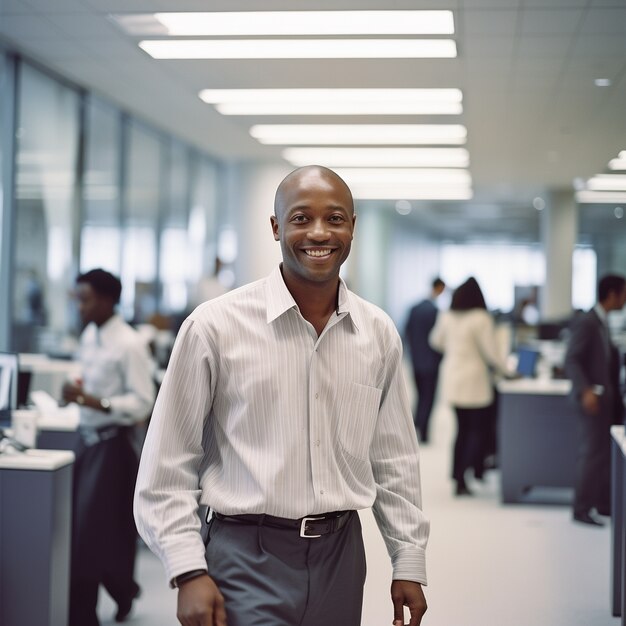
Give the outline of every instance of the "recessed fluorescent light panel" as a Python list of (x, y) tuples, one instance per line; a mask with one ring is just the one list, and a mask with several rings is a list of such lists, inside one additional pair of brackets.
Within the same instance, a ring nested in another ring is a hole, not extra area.
[(389, 200), (393, 199), (432, 200), (466, 200), (472, 198), (471, 176), (465, 169), (401, 168), (334, 168), (334, 171), (346, 181), (356, 199), (370, 199)]
[(336, 124), (324, 125), (316, 124), (304, 125), (279, 124), (275, 125), (255, 125), (249, 131), (252, 137), (256, 138), (260, 143), (276, 145), (327, 145), (408, 144), (465, 144), (467, 135), (466, 129), (463, 125), (377, 124)]
[(626, 175), (599, 174), (589, 179), (586, 184), (586, 189), (594, 191), (626, 191)]
[(387, 185), (406, 185), (410, 184), (417, 185), (425, 185), (432, 187), (439, 185), (462, 186), (470, 186), (472, 182), (471, 176), (467, 170), (461, 169), (404, 168), (337, 168), (333, 170), (350, 185), (372, 184)]
[(153, 14), (113, 15), (114, 19), (131, 35), (138, 36), (157, 33), (172, 36), (290, 36), (376, 35), (454, 35), (454, 23), (452, 11), (446, 10), (406, 10), (372, 11), (361, 10), (357, 11), (261, 11), (239, 12), (161, 12)]
[(307, 147), (305, 148), (286, 148), (282, 153), (283, 158), (295, 166), (302, 166), (312, 163), (322, 163), (330, 167), (406, 167), (465, 168), (469, 166), (469, 152), (463, 148), (349, 148)]
[(140, 47), (155, 59), (318, 59), (341, 58), (456, 58), (456, 44), (453, 40), (443, 39), (254, 39), (223, 39), (221, 40), (144, 40), (139, 43)]
[(613, 204), (626, 203), (626, 192), (614, 192), (600, 191), (587, 190), (583, 191), (580, 191), (575, 194), (577, 202), (583, 204), (585, 203), (590, 204), (601, 204), (606, 203)]
[(204, 102), (214, 105), (218, 112), (225, 115), (405, 115), (429, 114), (438, 115), (463, 113), (461, 89), (451, 88), (429, 89), (410, 88), (370, 89), (365, 88), (341, 89), (319, 88), (321, 89), (206, 89), (201, 91), (199, 95)]
[(608, 165), (610, 170), (626, 170), (626, 150), (619, 151), (618, 157), (611, 160)]
[(451, 188), (453, 187), (437, 187), (431, 188), (424, 186), (400, 186), (396, 185), (384, 186), (353, 186), (351, 190), (354, 199), (363, 200), (396, 200), (400, 199), (409, 200), (468, 200), (472, 198), (473, 194), (471, 188), (467, 187)]

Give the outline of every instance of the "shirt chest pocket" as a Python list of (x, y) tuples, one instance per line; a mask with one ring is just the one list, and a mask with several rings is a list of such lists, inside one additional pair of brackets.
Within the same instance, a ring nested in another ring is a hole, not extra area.
[(378, 388), (356, 383), (346, 383), (340, 388), (338, 400), (338, 439), (345, 452), (358, 459), (367, 459), (379, 412), (382, 391)]

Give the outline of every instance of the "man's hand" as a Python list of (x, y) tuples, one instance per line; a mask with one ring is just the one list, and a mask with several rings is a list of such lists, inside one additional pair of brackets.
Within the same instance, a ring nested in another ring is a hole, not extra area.
[(600, 402), (599, 397), (591, 388), (587, 388), (582, 394), (581, 398), (581, 402), (584, 412), (591, 416), (595, 416), (599, 415), (600, 411)]
[(213, 579), (207, 575), (203, 575), (191, 579), (181, 584), (179, 589), (178, 596), (177, 618), (182, 626), (227, 626), (224, 599)]
[(391, 595), (394, 608), (394, 615), (393, 626), (404, 626), (404, 606), (408, 606), (410, 611), (410, 621), (408, 626), (420, 626), (422, 618), (427, 609), (427, 604), (420, 584), (412, 581), (394, 580), (391, 586)]
[(84, 391), (82, 385), (66, 382), (63, 386), (62, 391), (62, 395), (63, 399), (67, 402), (75, 402), (79, 396), (84, 396)]

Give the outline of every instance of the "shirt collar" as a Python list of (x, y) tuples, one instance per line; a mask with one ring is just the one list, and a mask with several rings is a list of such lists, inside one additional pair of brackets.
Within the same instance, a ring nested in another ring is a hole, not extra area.
[(608, 326), (608, 317), (607, 313), (603, 307), (598, 303), (594, 306), (594, 310), (602, 323), (606, 326)]
[[(297, 309), (297, 304), (285, 284), (280, 267), (281, 266), (277, 266), (268, 277), (266, 285), (266, 319), (268, 324), (274, 321), (289, 309)], [(337, 313), (338, 315), (347, 314), (356, 330), (359, 330), (359, 316), (353, 301), (353, 296), (340, 276)]]
[(99, 327), (96, 326), (96, 334), (101, 338), (107, 337), (109, 334), (114, 333), (116, 328), (122, 320), (119, 314), (113, 314), (106, 322)]

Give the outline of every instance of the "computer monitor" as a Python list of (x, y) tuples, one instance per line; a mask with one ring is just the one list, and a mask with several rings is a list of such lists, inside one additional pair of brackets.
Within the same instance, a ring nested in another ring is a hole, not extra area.
[(531, 378), (535, 377), (535, 373), (539, 352), (529, 348), (519, 348), (517, 351), (518, 358), (517, 369), (517, 373), (524, 377)]
[(0, 352), (0, 425), (8, 426), (11, 422), (11, 411), (17, 409), (18, 401), (18, 380), (19, 370), (18, 355), (14, 353), (10, 353)]

